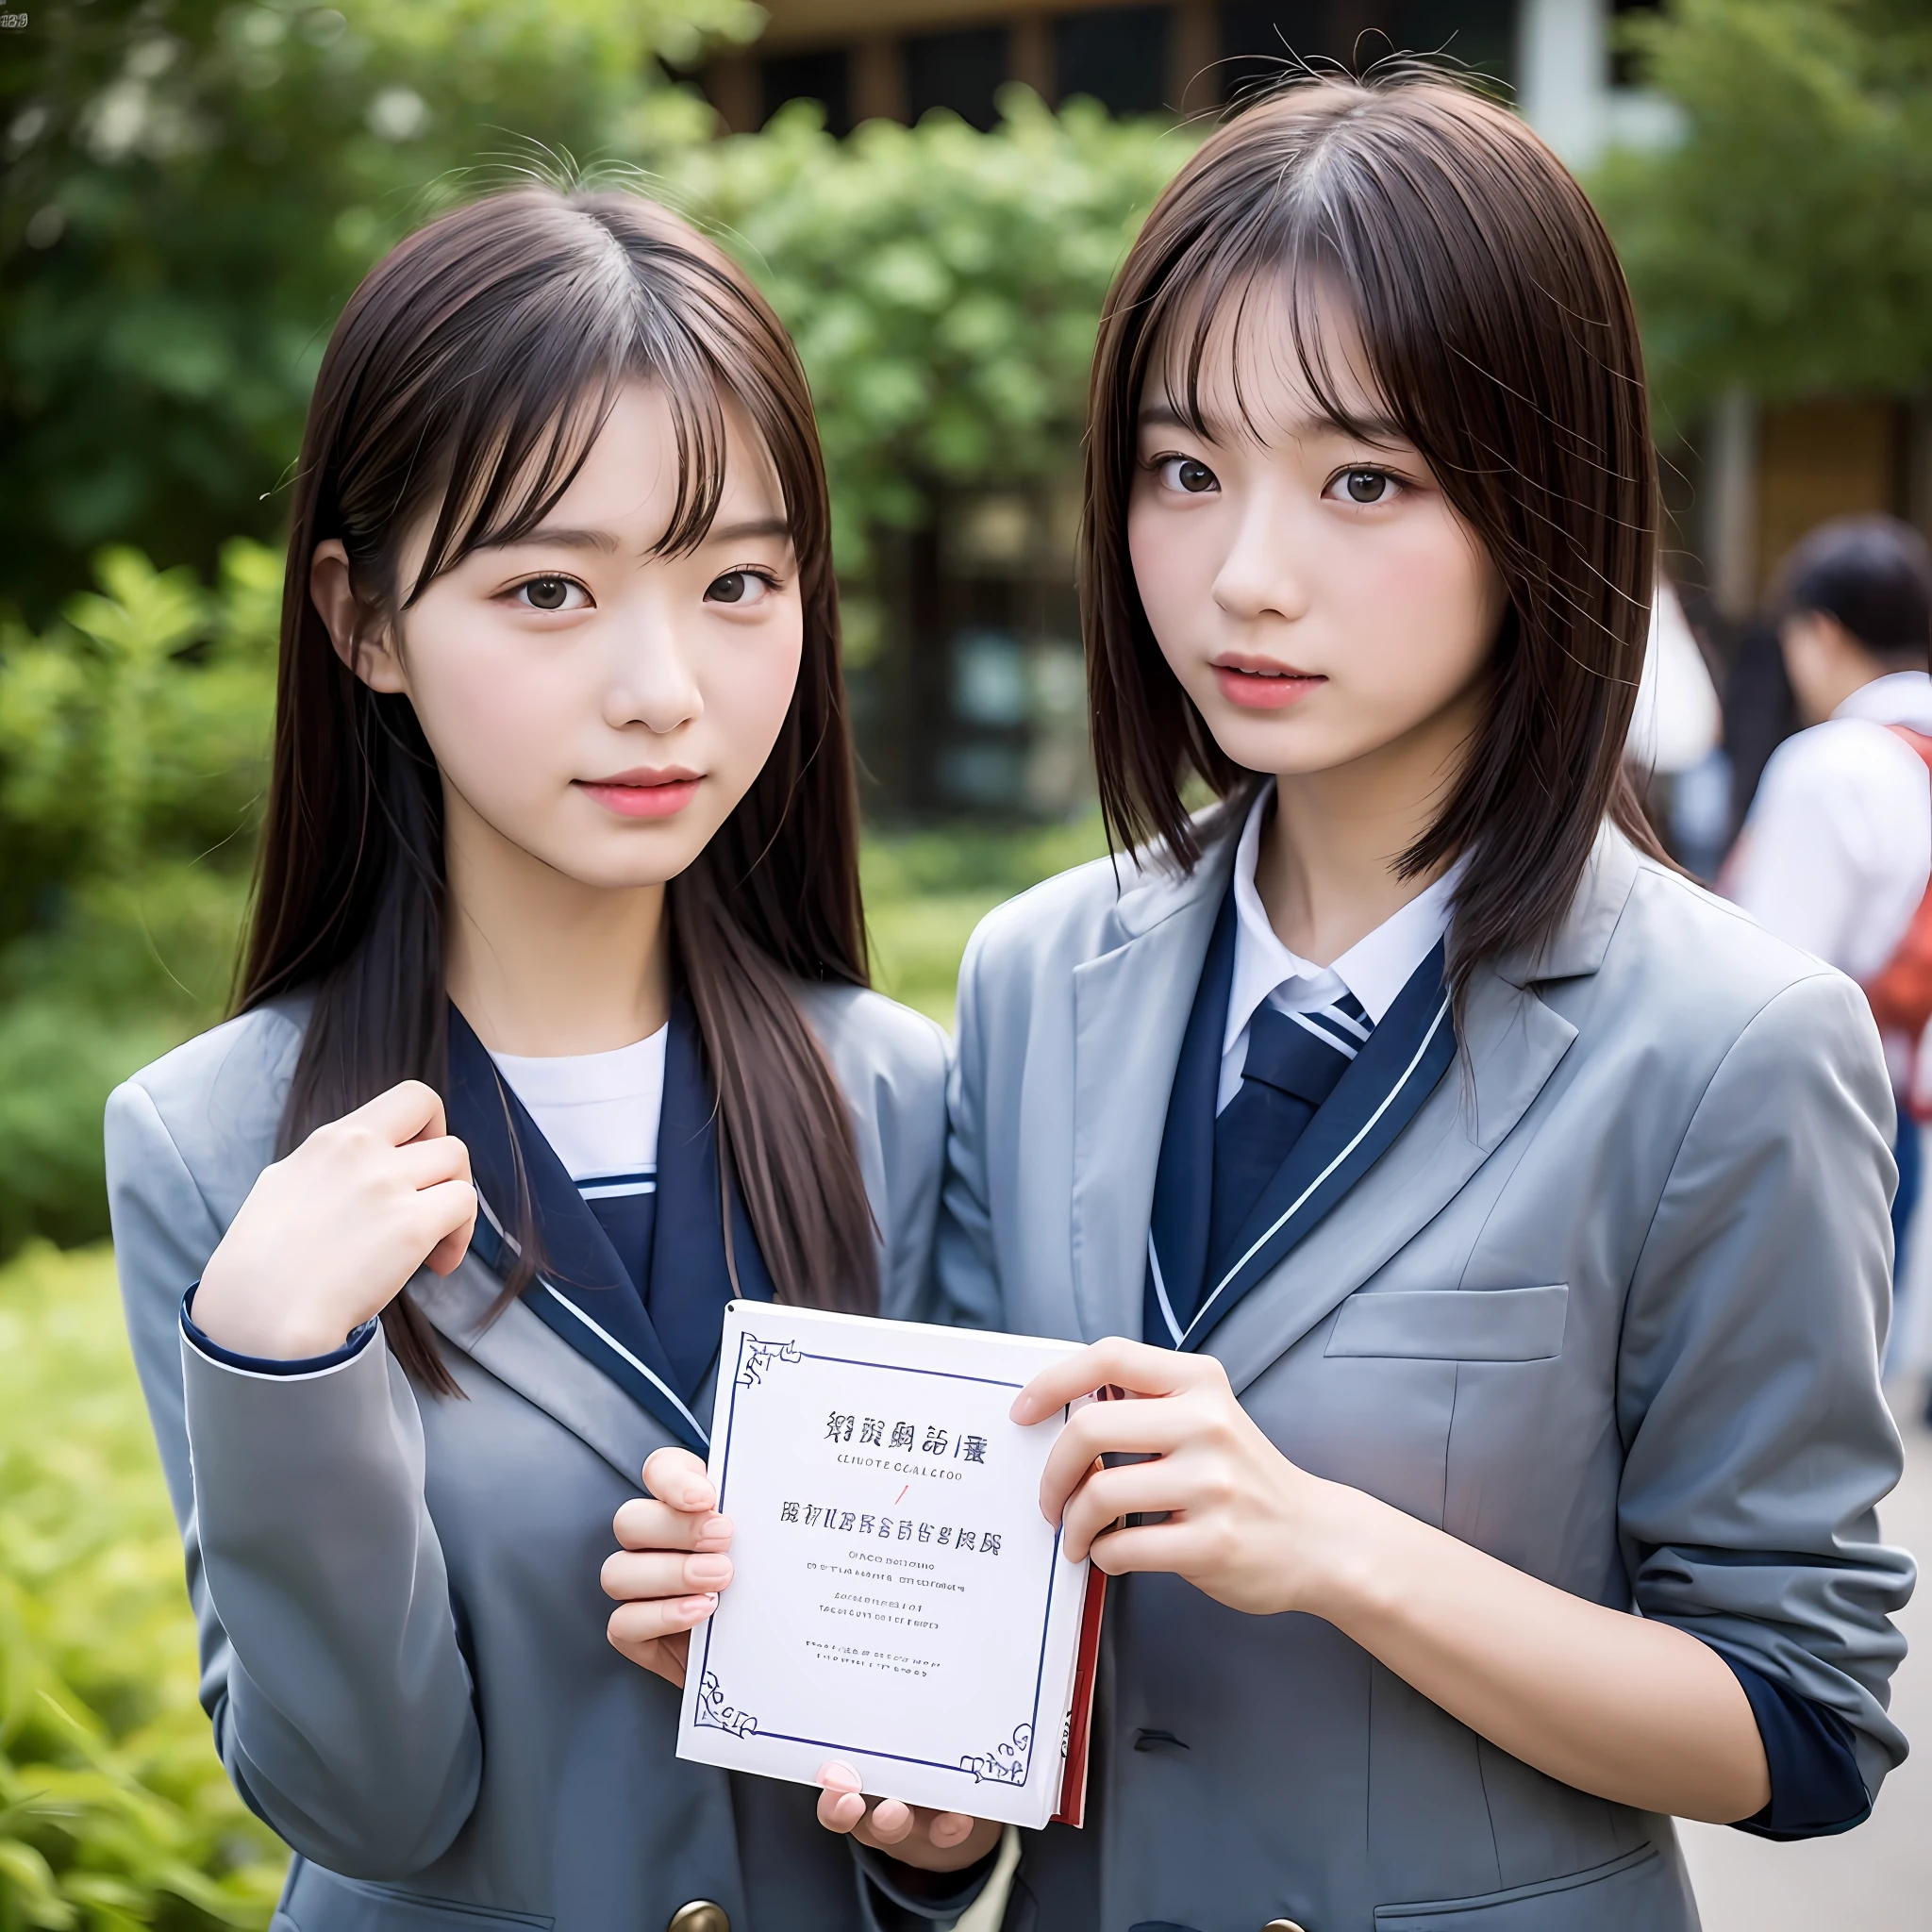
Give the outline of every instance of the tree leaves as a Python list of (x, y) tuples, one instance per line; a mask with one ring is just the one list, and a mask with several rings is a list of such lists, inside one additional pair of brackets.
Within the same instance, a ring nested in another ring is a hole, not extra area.
[(1660, 152), (1612, 154), (1591, 185), (1618, 242), (1643, 318), (1652, 384), (1665, 410), (1688, 417), (1735, 383), (1772, 402), (1829, 391), (1901, 393), (1932, 380), (1932, 19), (1907, 0), (1682, 0), (1627, 28), (1651, 81), (1683, 111), (1683, 140)]

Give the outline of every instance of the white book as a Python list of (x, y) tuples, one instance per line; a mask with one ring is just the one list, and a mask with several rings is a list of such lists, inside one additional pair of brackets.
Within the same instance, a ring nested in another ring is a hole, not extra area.
[(733, 1529), (734, 1577), (710, 1619), (692, 1632), (676, 1752), (681, 1757), (809, 1785), (828, 1759), (851, 1766), (867, 1793), (1037, 1828), (1058, 1812), (1079, 1822), (1091, 1670), (1080, 1669), (1081, 1707), (1074, 1711), (1076, 1667), (1097, 1640), (1099, 1598), (1082, 1625), (1090, 1565), (1068, 1562), (1038, 1503), (1043, 1465), (1070, 1410), (1024, 1429), (1008, 1413), (1022, 1386), (1078, 1344), (736, 1302), (726, 1310), (708, 1469)]

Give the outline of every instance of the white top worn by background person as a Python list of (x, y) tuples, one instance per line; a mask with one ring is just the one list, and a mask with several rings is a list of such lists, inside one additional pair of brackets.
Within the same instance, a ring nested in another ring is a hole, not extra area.
[(1765, 927), (1863, 982), (1873, 976), (1895, 952), (1932, 877), (1932, 778), (1916, 752), (1887, 726), (1898, 724), (1932, 736), (1932, 676), (1907, 670), (1880, 676), (1843, 698), (1827, 720), (1786, 741), (1768, 763), (1725, 882), (1731, 897)]

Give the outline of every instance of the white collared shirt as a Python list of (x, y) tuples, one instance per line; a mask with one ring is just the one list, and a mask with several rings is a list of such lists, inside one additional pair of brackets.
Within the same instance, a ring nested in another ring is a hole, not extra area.
[(1284, 944), (1273, 927), (1255, 884), (1260, 837), (1274, 798), (1273, 783), (1265, 786), (1249, 812), (1237, 847), (1233, 876), (1237, 924), (1233, 970), (1217, 1101), (1217, 1114), (1241, 1088), (1252, 1016), (1266, 1002), (1286, 1012), (1312, 1011), (1350, 992), (1376, 1024), (1448, 928), (1452, 901), (1464, 866), (1457, 864), (1324, 968), (1307, 960)]
[(1853, 692), (1826, 722), (1786, 740), (1767, 764), (1726, 883), (1731, 897), (1767, 929), (1863, 982), (1877, 973), (1897, 947), (1932, 875), (1932, 780), (1917, 754), (1886, 726), (1896, 724), (1932, 735), (1932, 677), (1917, 671), (1884, 675)]

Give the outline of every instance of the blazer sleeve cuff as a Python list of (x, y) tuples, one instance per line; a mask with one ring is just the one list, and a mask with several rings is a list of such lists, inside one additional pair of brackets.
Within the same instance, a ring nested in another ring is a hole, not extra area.
[(953, 1873), (929, 1873), (910, 1867), (874, 1848), (851, 1841), (866, 1907), (869, 1932), (923, 1932), (931, 1925), (949, 1926), (977, 1900), (1001, 1860), (1005, 1845), (1003, 1841), (976, 1863)]
[(1732, 1828), (1778, 1841), (1833, 1835), (1852, 1829), (1869, 1817), (1872, 1806), (1857, 1762), (1852, 1727), (1840, 1713), (1794, 1692), (1717, 1645), (1712, 1645), (1736, 1675), (1752, 1707), (1766, 1756), (1772, 1794), (1769, 1804), (1750, 1818), (1735, 1822)]
[(204, 1358), (238, 1374), (275, 1379), (305, 1378), (332, 1374), (350, 1363), (369, 1345), (378, 1324), (375, 1319), (359, 1324), (339, 1348), (320, 1356), (285, 1359), (256, 1357), (226, 1349), (208, 1337), (192, 1320), (192, 1305), (200, 1284), (198, 1278), (186, 1291), (181, 1305), (180, 1324), (185, 1341)]

